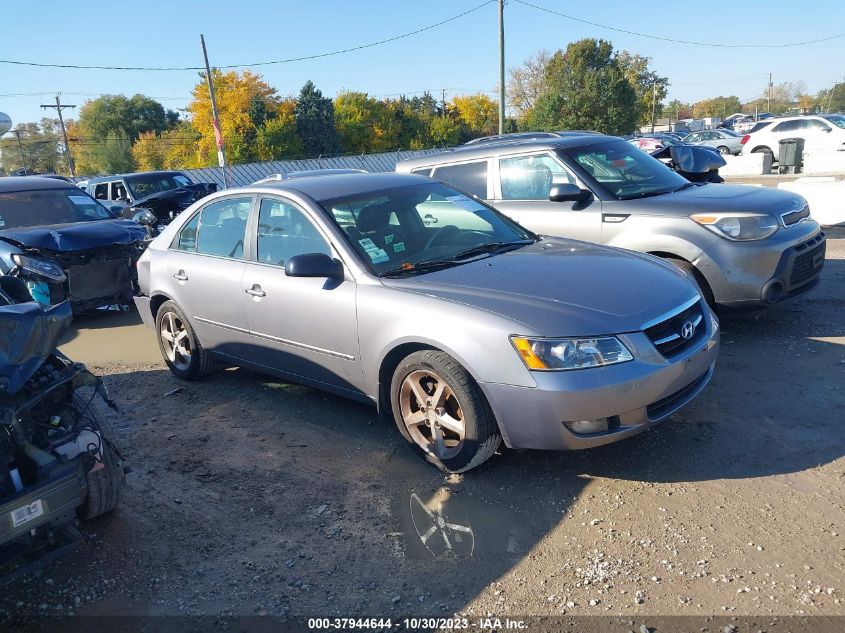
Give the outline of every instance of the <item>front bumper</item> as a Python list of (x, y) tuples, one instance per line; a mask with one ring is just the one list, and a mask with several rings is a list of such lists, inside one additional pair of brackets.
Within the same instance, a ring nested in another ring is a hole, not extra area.
[(692, 262), (708, 281), (717, 303), (727, 308), (764, 308), (794, 298), (809, 291), (818, 284), (823, 269), (826, 245), (826, 237), (816, 222), (780, 229), (780, 238), (750, 242), (732, 242), (722, 239)]
[[(670, 416), (696, 397), (708, 384), (713, 374), (719, 347), (719, 323), (707, 316), (707, 336), (691, 349), (669, 360), (660, 355), (643, 332), (620, 336), (630, 349), (637, 350), (633, 361), (601, 368), (558, 372), (532, 372), (537, 388), (528, 388), (489, 382), (480, 384), (496, 417), (506, 445), (512, 448), (555, 450), (576, 450), (594, 447), (618, 441), (636, 434)], [(588, 434), (573, 433), (563, 421), (596, 420), (603, 418), (612, 419), (608, 431)]]

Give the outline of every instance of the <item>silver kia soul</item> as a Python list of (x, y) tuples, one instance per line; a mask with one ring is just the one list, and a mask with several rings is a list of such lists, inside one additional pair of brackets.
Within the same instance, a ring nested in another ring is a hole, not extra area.
[(693, 184), (649, 155), (621, 139), (597, 134), (574, 134), (567, 137), (488, 142), (400, 162), (395, 170), (432, 176), (486, 201), (527, 228), (543, 234), (571, 237), (658, 255), (694, 275), (709, 303), (731, 308), (763, 308), (800, 295), (818, 285), (825, 257), (825, 235), (811, 216), (806, 200), (795, 194), (772, 188), (723, 184)]
[(464, 472), (486, 461), (502, 443), (514, 448), (581, 449), (624, 439), (666, 418), (701, 393), (713, 374), (718, 348), (718, 323), (689, 275), (655, 257), (573, 240), (537, 236), (486, 205), (446, 185), (420, 176), (393, 174), (348, 174), (290, 179), (216, 193), (191, 206), (152, 241), (137, 265), (142, 294), (135, 300), (143, 320), (154, 329), (166, 363), (178, 378), (195, 379), (211, 371), (217, 359), (374, 404), (394, 420), (401, 434), (418, 454), (445, 471)]

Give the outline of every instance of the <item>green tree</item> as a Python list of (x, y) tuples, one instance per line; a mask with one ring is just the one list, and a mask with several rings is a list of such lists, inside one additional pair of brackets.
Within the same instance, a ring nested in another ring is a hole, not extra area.
[(173, 117), (177, 113), (167, 112), (160, 103), (139, 93), (129, 98), (124, 95), (105, 95), (85, 103), (80, 109), (78, 122), (82, 133), (88, 137), (103, 139), (123, 133), (133, 142), (143, 133), (150, 132), (160, 133), (172, 126)]
[(304, 153), (308, 156), (313, 156), (338, 153), (341, 149), (341, 144), (334, 123), (334, 110), (331, 98), (324, 97), (320, 91), (309, 79), (301, 89), (296, 105), (295, 114), (297, 133), (301, 141)]
[(692, 116), (695, 118), (717, 117), (724, 118), (742, 110), (742, 105), (738, 97), (732, 95), (727, 97), (721, 96), (702, 100), (695, 103), (692, 107)]
[(845, 82), (840, 82), (835, 84), (829, 89), (822, 90), (818, 92), (817, 97), (818, 106), (824, 112), (845, 112)]
[(448, 116), (444, 116), (431, 118), (428, 129), (428, 138), (431, 145), (447, 147), (456, 145), (460, 141), (461, 129), (460, 123)]
[(610, 43), (603, 40), (585, 39), (570, 44), (565, 51), (558, 50), (550, 59), (546, 67), (546, 91), (526, 114), (523, 125), (524, 129), (589, 129), (612, 134), (628, 134), (636, 128), (639, 110), (636, 93), (617, 58)]
[[(67, 171), (67, 167), (63, 157), (60, 152), (61, 138), (57, 132), (58, 121), (44, 117), (40, 123), (31, 122), (19, 124), (14, 127), (20, 137), (20, 147), (16, 136), (10, 135), (0, 140), (0, 150), (3, 160), (3, 168), (6, 173), (11, 173), (26, 167), (27, 173), (62, 173)], [(23, 161), (20, 159), (23, 152)]]
[(675, 120), (691, 118), (693, 117), (693, 107), (691, 104), (683, 102), (677, 99), (674, 99), (664, 106), (663, 113), (665, 116), (670, 117)]
[(258, 160), (267, 161), (302, 156), (302, 145), (297, 134), (294, 111), (296, 103), (291, 97), (283, 101), (278, 107), (274, 116), (268, 116), (261, 127), (257, 130), (256, 139), (256, 152)]
[(661, 114), (663, 107), (662, 102), (667, 97), (669, 83), (668, 78), (660, 76), (655, 72), (649, 69), (649, 58), (623, 50), (617, 54), (617, 60), (630, 84), (634, 88), (637, 98), (637, 121), (641, 126), (651, 122), (652, 109), (654, 106), (655, 118)]
[(391, 102), (378, 100), (362, 92), (345, 91), (336, 96), (334, 107), (335, 126), (344, 151), (351, 153), (382, 151), (396, 148), (400, 135), (401, 121), (397, 120), (394, 109)]

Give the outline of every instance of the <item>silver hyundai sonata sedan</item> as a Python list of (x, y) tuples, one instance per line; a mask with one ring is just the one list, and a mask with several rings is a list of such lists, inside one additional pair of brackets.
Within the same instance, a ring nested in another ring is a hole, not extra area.
[(167, 365), (178, 378), (192, 380), (210, 372), (218, 359), (370, 403), (394, 418), (401, 434), (418, 454), (446, 472), (463, 472), (481, 464), (501, 446), (540, 449), (581, 449), (624, 439), (666, 418), (699, 394), (711, 379), (718, 351), (718, 322), (688, 274), (652, 256), (572, 240), (537, 236), (483, 203), (427, 177), (401, 174), (348, 174), (291, 179), (217, 193), (189, 207), (153, 241), (137, 265), (142, 295), (135, 300), (145, 323), (154, 328)]

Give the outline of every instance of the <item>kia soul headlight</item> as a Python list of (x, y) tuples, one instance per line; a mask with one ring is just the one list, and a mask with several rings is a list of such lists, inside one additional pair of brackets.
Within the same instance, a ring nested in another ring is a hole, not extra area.
[(690, 216), (693, 221), (722, 237), (736, 241), (749, 241), (765, 239), (777, 231), (779, 225), (777, 219), (770, 215), (764, 214), (695, 214)]
[(633, 360), (633, 355), (617, 337), (579, 338), (534, 338), (513, 336), (511, 341), (528, 368), (534, 370), (572, 370), (609, 365)]

